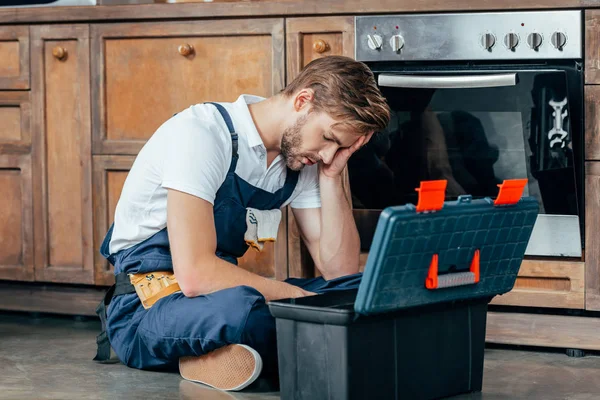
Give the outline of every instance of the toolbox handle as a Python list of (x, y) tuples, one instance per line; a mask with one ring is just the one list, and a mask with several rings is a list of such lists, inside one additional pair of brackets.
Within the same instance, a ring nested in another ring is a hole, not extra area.
[(433, 254), (427, 277), (425, 281), (425, 287), (430, 290), (452, 287), (479, 283), (480, 277), (480, 253), (479, 249), (476, 249), (468, 272), (460, 272), (447, 274), (439, 276), (438, 273), (438, 266), (439, 258), (438, 254)]

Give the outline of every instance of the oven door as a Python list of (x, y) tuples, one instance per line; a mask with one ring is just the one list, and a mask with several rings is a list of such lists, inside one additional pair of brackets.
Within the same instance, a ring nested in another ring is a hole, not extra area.
[(528, 178), (524, 194), (539, 199), (540, 211), (526, 255), (580, 257), (582, 253), (583, 206), (581, 86), (582, 82), (580, 64), (555, 66), (525, 66), (517, 69), (503, 66), (461, 69), (449, 67), (402, 69), (392, 66), (381, 67), (370, 65), (392, 111), (390, 124), (349, 160), (349, 176), (355, 214), (364, 250), (368, 250), (379, 213), (384, 207), (408, 203), (416, 204), (419, 182), (425, 180), (447, 179), (447, 199), (470, 193), (474, 198), (488, 196), (494, 198), (498, 195), (498, 185), (505, 179)]

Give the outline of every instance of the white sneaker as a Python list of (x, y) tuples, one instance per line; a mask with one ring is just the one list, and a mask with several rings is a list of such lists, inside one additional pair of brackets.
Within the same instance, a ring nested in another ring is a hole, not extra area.
[(239, 344), (231, 344), (223, 347), (201, 356), (180, 358), (179, 363), (180, 374), (184, 379), (195, 382), (204, 384), (217, 389), (228, 391), (236, 391), (241, 390), (248, 386), (257, 379), (261, 372), (262, 368), (262, 360), (259, 354), (255, 350), (248, 346)]

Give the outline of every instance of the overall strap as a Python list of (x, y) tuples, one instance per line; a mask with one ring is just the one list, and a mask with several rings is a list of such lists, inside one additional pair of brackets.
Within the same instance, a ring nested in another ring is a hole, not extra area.
[(97, 353), (93, 361), (109, 361), (111, 357), (110, 353), (111, 347), (106, 330), (107, 322), (107, 309), (113, 297), (124, 294), (135, 293), (135, 288), (130, 282), (129, 276), (123, 272), (116, 275), (116, 283), (107, 292), (96, 309), (96, 313), (99, 317), (101, 321), (101, 333), (96, 337), (97, 347)]
[(234, 172), (237, 164), (238, 156), (238, 136), (235, 132), (232, 120), (229, 114), (224, 107), (220, 104), (213, 102), (208, 102), (205, 104), (210, 104), (214, 105), (223, 118), (231, 135), (232, 143), (232, 161), (230, 167), (230, 172)]

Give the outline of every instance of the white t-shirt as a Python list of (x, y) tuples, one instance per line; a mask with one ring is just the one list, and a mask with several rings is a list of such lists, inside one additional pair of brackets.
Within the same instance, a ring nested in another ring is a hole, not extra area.
[[(162, 124), (141, 149), (127, 177), (115, 211), (114, 227), (109, 249), (111, 254), (138, 244), (167, 226), (167, 188), (178, 190), (201, 198), (214, 204), (216, 193), (224, 181), (231, 163), (232, 153), (231, 136), (225, 122), (213, 104), (196, 104), (179, 113)], [(284, 186), (287, 171), (284, 158), (279, 154), (267, 169), (266, 162), (266, 149), (254, 124), (247, 105), (264, 100), (258, 96), (241, 95), (235, 103), (221, 103), (229, 113), (238, 137), (238, 151), (239, 157), (236, 168), (236, 174), (252, 185), (272, 193)], [(290, 204), (292, 208), (317, 208), (321, 206), (317, 165), (303, 167), (293, 194), (282, 206)]]

